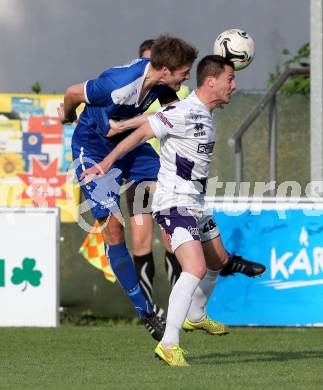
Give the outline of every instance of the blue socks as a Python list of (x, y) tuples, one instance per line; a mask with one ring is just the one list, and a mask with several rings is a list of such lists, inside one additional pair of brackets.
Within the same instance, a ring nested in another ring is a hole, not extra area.
[(144, 295), (140, 287), (133, 262), (130, 256), (126, 246), (124, 242), (119, 244), (107, 246), (106, 254), (109, 259), (111, 267), (117, 278), (121, 286), (131, 300), (135, 308), (137, 313), (140, 317), (144, 317), (146, 313), (150, 314), (153, 313), (153, 308), (151, 304)]

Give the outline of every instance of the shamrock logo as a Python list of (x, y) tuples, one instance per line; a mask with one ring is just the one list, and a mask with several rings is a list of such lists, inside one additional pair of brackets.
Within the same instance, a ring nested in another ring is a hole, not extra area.
[(24, 258), (22, 262), (22, 268), (17, 267), (13, 269), (11, 280), (13, 284), (17, 285), (22, 283), (25, 282), (25, 283), (24, 287), (22, 291), (25, 291), (28, 285), (28, 281), (32, 286), (36, 286), (35, 287), (40, 285), (40, 280), (42, 276), (41, 272), (37, 270), (34, 270), (36, 263), (35, 259), (28, 258)]

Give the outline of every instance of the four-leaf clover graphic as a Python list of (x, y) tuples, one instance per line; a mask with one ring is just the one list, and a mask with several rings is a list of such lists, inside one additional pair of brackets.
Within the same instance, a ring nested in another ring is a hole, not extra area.
[(32, 286), (36, 286), (35, 287), (40, 285), (40, 280), (42, 276), (41, 272), (37, 270), (34, 270), (36, 263), (35, 259), (28, 258), (24, 258), (22, 262), (22, 268), (17, 267), (13, 269), (11, 280), (13, 284), (17, 285), (22, 283), (25, 282), (25, 283), (24, 287), (22, 291), (26, 291), (28, 281)]

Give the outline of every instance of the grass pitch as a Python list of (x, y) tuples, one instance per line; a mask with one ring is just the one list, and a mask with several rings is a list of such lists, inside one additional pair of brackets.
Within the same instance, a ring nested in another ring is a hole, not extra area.
[(196, 331), (182, 335), (181, 346), (189, 352), (187, 359), (192, 366), (185, 368), (176, 368), (167, 366), (154, 357), (153, 351), (156, 344), (142, 326), (122, 323), (101, 322), (94, 326), (77, 326), (66, 323), (57, 329), (35, 328), (0, 328), (0, 389), (24, 390), (33, 389), (85, 389), (89, 390), (102, 389), (220, 389), (268, 389), (272, 390), (281, 389), (323, 389), (323, 329), (243, 328), (232, 328), (229, 335), (220, 337), (206, 334), (201, 331)]

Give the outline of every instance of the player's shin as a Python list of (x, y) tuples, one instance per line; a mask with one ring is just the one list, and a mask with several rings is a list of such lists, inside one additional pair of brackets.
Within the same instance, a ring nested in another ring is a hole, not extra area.
[(206, 274), (202, 280), (199, 283), (193, 294), (191, 304), (187, 316), (188, 320), (192, 322), (198, 322), (205, 318), (206, 314), (206, 306), (218, 279), (219, 271), (215, 271), (208, 269)]
[(152, 304), (153, 300), (153, 283), (155, 272), (154, 261), (152, 252), (144, 255), (138, 256), (134, 255), (134, 262), (137, 276), (139, 280), (142, 290), (148, 299)]
[(116, 245), (111, 245), (107, 247), (107, 255), (110, 260), (111, 267), (117, 278), (121, 286), (131, 300), (135, 308), (137, 313), (141, 318), (145, 316), (145, 314), (149, 314), (153, 312), (153, 308), (150, 302), (145, 296), (142, 291), (140, 287), (135, 268), (126, 246), (124, 242)]
[(166, 329), (162, 341), (162, 345), (166, 348), (170, 348), (174, 345), (179, 343), (179, 333), (181, 329), (187, 314), (189, 308), (191, 303), (192, 296), (194, 292), (200, 281), (200, 279), (192, 274), (186, 272), (182, 272), (178, 280), (174, 286), (170, 295), (169, 302), (166, 326)]

